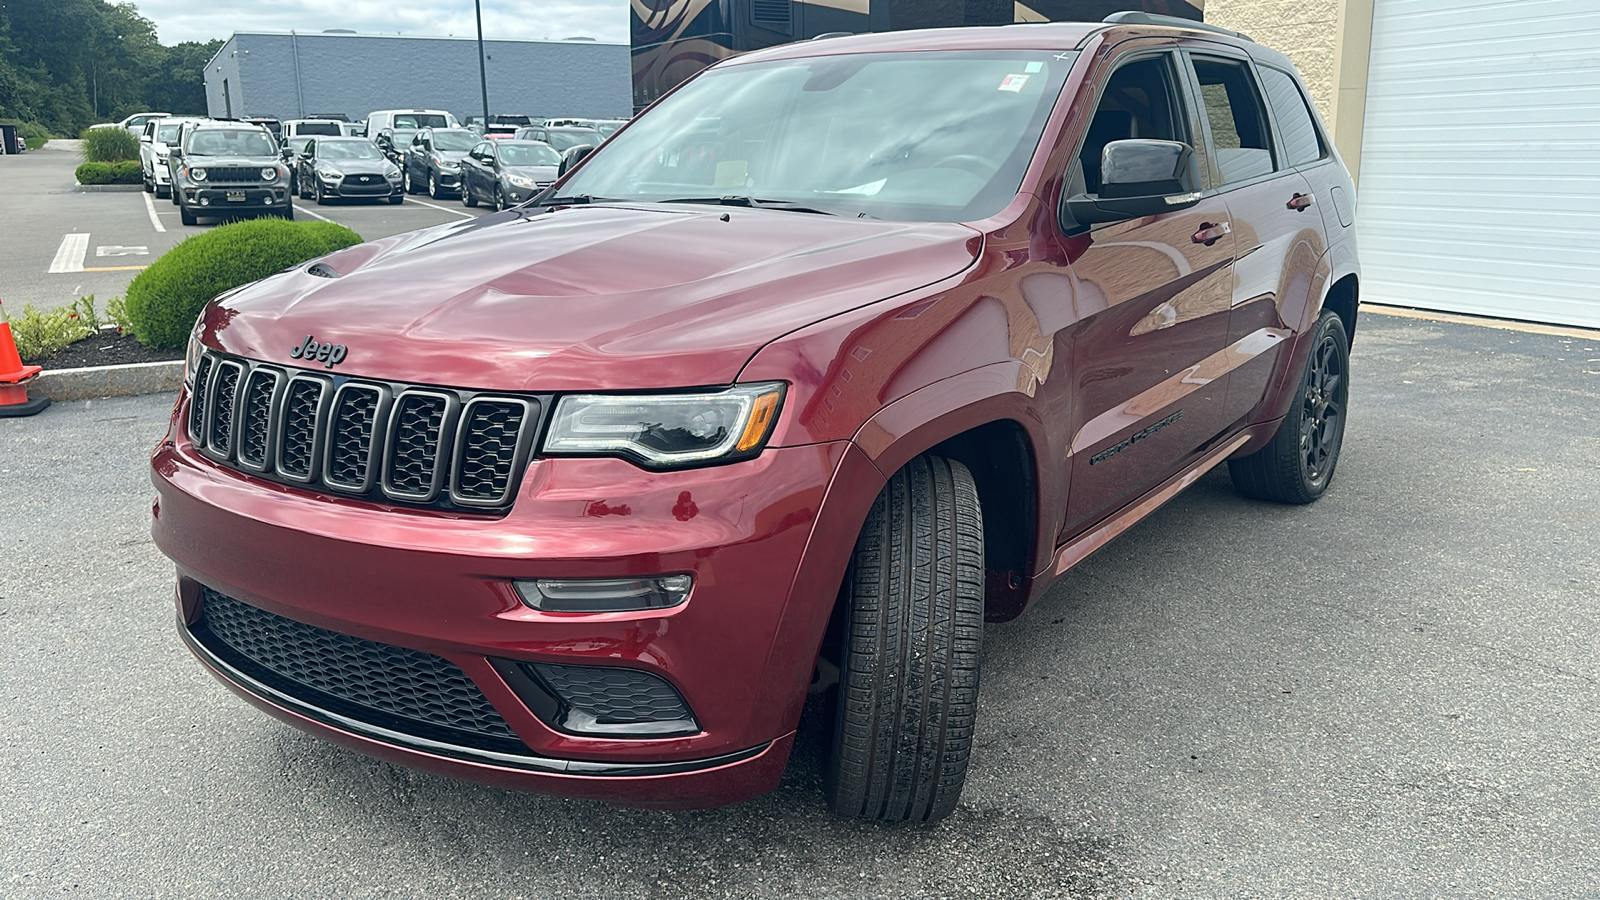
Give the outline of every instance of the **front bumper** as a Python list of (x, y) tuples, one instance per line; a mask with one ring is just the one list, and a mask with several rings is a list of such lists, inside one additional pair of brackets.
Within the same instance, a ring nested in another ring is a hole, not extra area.
[[(152, 457), (158, 497), (153, 533), (159, 547), (178, 564), (180, 617), (186, 641), (214, 674), (257, 706), (307, 731), (383, 759), (482, 782), (632, 805), (691, 808), (736, 802), (774, 789), (783, 770), (815, 656), (855, 531), (882, 479), (860, 451), (846, 442), (771, 450), (744, 464), (674, 473), (650, 473), (612, 459), (539, 460), (532, 463), (511, 511), (501, 518), (410, 509), (333, 498), (248, 478), (201, 458), (175, 427)], [(494, 751), (442, 740), (307, 701), (252, 676), (203, 641), (201, 586), (275, 615), (343, 635), (436, 655), (464, 672), (526, 749)], [(563, 732), (536, 714), (503, 671), (505, 661), (636, 668), (666, 680), (684, 697), (701, 729), (698, 733), (671, 737), (586, 736)], [(681, 606), (643, 613), (545, 614), (520, 603), (510, 580), (540, 577), (622, 577), (693, 572), (694, 591)], [(848, 499), (824, 503), (833, 491)]]
[(402, 184), (399, 180), (391, 181), (382, 176), (371, 176), (371, 180), (363, 181), (357, 176), (348, 176), (342, 180), (334, 181), (319, 179), (326, 197), (345, 199), (359, 199), (386, 198), (402, 193)]
[(288, 205), (287, 187), (284, 183), (272, 186), (260, 187), (197, 186), (190, 185), (183, 187), (184, 203), (203, 215), (207, 210), (247, 209), (278, 209)]

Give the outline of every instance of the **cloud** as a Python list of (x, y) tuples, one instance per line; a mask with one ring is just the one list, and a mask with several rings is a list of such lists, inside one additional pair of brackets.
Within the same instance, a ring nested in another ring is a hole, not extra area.
[[(365, 33), (466, 37), (477, 34), (472, 0), (281, 0), (263, 4), (260, 0), (136, 0), (140, 13), (154, 22), (163, 43), (224, 39), (238, 31), (289, 31), (316, 32), (332, 28), (346, 28)], [(627, 0), (482, 0), (484, 33), (487, 39), (560, 39), (584, 35), (605, 42), (627, 43), (629, 35)]]

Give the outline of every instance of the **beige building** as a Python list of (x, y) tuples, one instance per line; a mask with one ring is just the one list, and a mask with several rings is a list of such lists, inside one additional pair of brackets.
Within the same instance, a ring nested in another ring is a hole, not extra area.
[(1600, 0), (1204, 0), (1205, 21), (1241, 32), (1290, 56), (1300, 69), (1347, 165), (1359, 180), (1358, 227), (1363, 266), (1363, 301), (1600, 329)]

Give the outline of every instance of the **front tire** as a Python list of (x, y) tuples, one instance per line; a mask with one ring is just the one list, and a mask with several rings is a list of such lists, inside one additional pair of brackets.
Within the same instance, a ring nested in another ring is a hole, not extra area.
[(325, 205), (326, 201), (324, 189), (320, 181), (313, 179), (312, 187), (313, 199), (317, 205)]
[(408, 165), (403, 171), (403, 189), (405, 194), (414, 195), (420, 193), (412, 177), (410, 169)]
[(180, 203), (179, 205), (180, 217), (182, 224), (186, 226), (195, 226), (199, 224), (197, 216), (186, 206)]
[(858, 539), (841, 599), (844, 617), (839, 683), (831, 745), (824, 772), (824, 791), (830, 808), (837, 814), (889, 823), (939, 821), (955, 809), (964, 781), (974, 731), (984, 599), (984, 538), (981, 508), (973, 478), (962, 463), (937, 457), (922, 455), (898, 470), (876, 499)]
[(433, 199), (444, 199), (444, 193), (439, 186), (436, 175), (430, 171), (428, 178), (426, 193)]
[(1229, 472), (1236, 490), (1249, 498), (1304, 505), (1320, 498), (1331, 482), (1342, 445), (1347, 410), (1349, 363), (1349, 342), (1342, 320), (1331, 310), (1323, 310), (1312, 333), (1311, 347), (1292, 406), (1269, 445), (1242, 459), (1229, 460)]
[(472, 208), (477, 206), (477, 198), (470, 187), (463, 178), (460, 193), (460, 198), (462, 203), (465, 207)]

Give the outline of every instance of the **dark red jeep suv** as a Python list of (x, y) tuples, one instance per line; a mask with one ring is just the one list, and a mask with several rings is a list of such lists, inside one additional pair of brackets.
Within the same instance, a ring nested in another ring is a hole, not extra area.
[(355, 246), (217, 298), (198, 321), (171, 429), (154, 452), (155, 541), (177, 563), (181, 634), (202, 663), (248, 701), (304, 730), (386, 760), (483, 782), (632, 805), (690, 807), (739, 802), (778, 785), (808, 692), (833, 698), (824, 790), (837, 813), (887, 821), (936, 821), (956, 806), (975, 729), (982, 623), (1015, 618), (1064, 571), (1223, 461), (1249, 497), (1306, 504), (1328, 488), (1343, 436), (1357, 289), (1353, 187), (1288, 60), (1236, 33), (1127, 13), (1107, 23), (1030, 25), (839, 37), (778, 47), (718, 63), (662, 99), (532, 202), (506, 212)]

